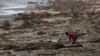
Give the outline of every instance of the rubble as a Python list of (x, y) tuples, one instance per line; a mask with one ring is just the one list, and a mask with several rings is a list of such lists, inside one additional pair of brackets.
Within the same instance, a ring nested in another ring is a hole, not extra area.
[[(100, 26), (100, 12), (90, 11), (92, 5), (87, 5), (88, 8), (84, 9), (85, 10), (75, 12), (73, 11), (69, 13), (70, 12), (62, 12), (53, 14), (46, 11), (46, 12), (41, 13), (37, 13), (37, 14), (33, 12), (28, 14), (27, 13), (23, 13), (17, 14), (13, 20), (18, 22), (17, 23), (23, 22), (18, 26), (17, 27), (15, 23), (16, 28), (11, 28), (12, 24), (11, 25), (11, 26), (7, 23), (10, 28), (9, 30), (1, 30), (0, 37), (0, 51), (2, 50), (4, 51), (9, 50), (14, 51), (11, 53), (15, 52), (14, 55), (17, 56), (41, 56), (46, 55), (44, 56), (49, 56), (50, 54), (54, 56), (74, 56), (72, 55), (81, 56), (99, 56), (100, 48), (99, 43), (100, 45), (100, 36), (99, 38), (100, 29), (99, 24)], [(68, 39), (65, 35), (65, 34), (63, 33), (67, 31), (79, 31), (78, 34), (80, 35), (78, 39), (78, 41), (80, 45), (72, 45), (72, 46), (68, 44)], [(75, 5), (78, 5), (74, 8), (77, 9), (77, 6), (81, 3)], [(51, 53), (50, 53), (46, 51), (50, 51), (51, 49)], [(43, 52), (42, 52), (43, 50), (47, 50)], [(61, 7), (60, 9), (62, 9)], [(74, 9), (73, 7), (72, 9)], [(1, 27), (0, 29), (2, 29)], [(5, 54), (4, 56), (6, 56)]]

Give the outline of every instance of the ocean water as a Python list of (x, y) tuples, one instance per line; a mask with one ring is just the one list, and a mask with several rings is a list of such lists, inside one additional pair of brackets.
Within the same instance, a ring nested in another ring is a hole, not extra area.
[[(1, 6), (0, 7), (0, 21), (9, 20), (13, 17), (12, 16), (18, 13), (20, 13), (24, 12), (25, 8), (26, 10), (27, 4), (27, 3), (29, 0), (4, 0), (0, 0), (0, 5), (3, 5)], [(30, 0), (31, 1), (36, 1), (34, 0)]]
[(0, 10), (0, 22), (6, 20), (12, 20), (12, 16), (18, 13), (20, 13), (24, 12), (24, 11), (27, 6), (28, 5), (15, 4), (11, 4), (7, 5), (4, 5)]
[(5, 5), (1, 8), (0, 9), (0, 16), (5, 16), (8, 15), (6, 16), (19, 13), (25, 12), (24, 11), (27, 6), (27, 4), (15, 4), (12, 3), (8, 4), (3, 4)]
[(2, 20), (6, 20), (11, 18), (14, 14), (16, 14), (24, 12), (27, 6), (27, 2), (29, 1), (34, 2), (38, 2), (40, 4), (41, 3), (45, 3), (41, 5), (45, 5), (46, 4), (48, 0), (0, 0), (0, 5), (3, 5), (1, 6), (0, 7), (0, 22)]
[[(4, 0), (0, 0), (0, 5), (5, 5), (1, 8), (0, 9), (0, 16), (5, 16), (8, 15), (6, 16), (10, 15), (24, 12), (25, 8), (27, 7), (27, 3), (29, 0)], [(30, 0), (31, 1), (36, 1), (34, 0)]]

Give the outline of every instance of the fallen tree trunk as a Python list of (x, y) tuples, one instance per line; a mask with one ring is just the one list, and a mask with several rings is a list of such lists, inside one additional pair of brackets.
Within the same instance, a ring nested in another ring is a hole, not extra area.
[(17, 51), (30, 50), (34, 50), (43, 49), (55, 49), (64, 48), (64, 45), (57, 42), (39, 42), (35, 43), (31, 43), (25, 45), (27, 46), (20, 47), (13, 50)]

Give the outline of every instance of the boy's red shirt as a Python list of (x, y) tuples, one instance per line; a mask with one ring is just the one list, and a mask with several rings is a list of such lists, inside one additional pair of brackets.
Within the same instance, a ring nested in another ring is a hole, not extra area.
[(69, 32), (68, 34), (69, 38), (77, 38), (77, 34), (74, 32)]

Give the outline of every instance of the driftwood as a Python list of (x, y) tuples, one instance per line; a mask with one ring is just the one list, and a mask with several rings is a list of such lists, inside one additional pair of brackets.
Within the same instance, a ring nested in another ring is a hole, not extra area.
[(45, 41), (41, 41), (39, 42), (29, 43), (19, 44), (15, 45), (17, 44), (8, 44), (2, 45), (3, 49), (6, 50), (11, 50), (11, 49), (15, 51), (25, 51), (26, 49), (26, 51), (30, 50), (34, 50), (45, 49), (57, 49), (64, 48), (77, 47), (83, 47), (83, 46), (79, 44), (74, 44), (76, 45), (72, 44), (74, 45), (66, 44), (61, 43), (63, 42), (54, 42), (50, 41), (44, 42)]
[(22, 47), (20, 47), (13, 50), (17, 51), (28, 50), (32, 50), (45, 49), (55, 49), (64, 48), (64, 45), (56, 42), (38, 42), (36, 43), (29, 43)]

